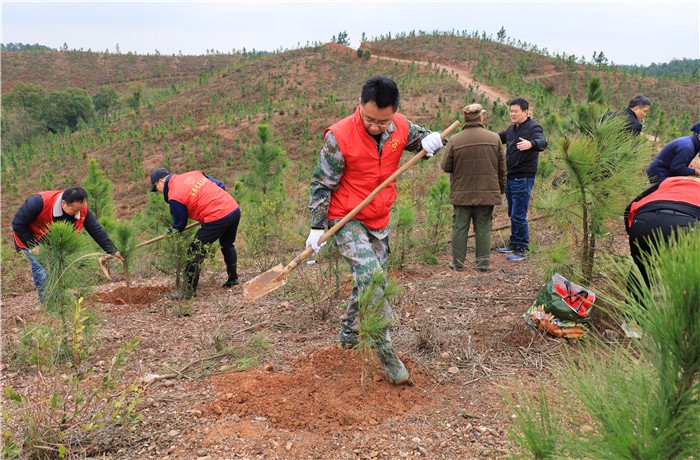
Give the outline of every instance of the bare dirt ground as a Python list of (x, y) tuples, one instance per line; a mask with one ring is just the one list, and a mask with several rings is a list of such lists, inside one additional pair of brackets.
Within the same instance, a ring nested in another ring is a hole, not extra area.
[[(512, 416), (501, 394), (546, 378), (546, 358), (566, 342), (543, 336), (523, 323), (522, 316), (543, 282), (533, 271), (533, 261), (511, 262), (493, 249), (490, 272), (481, 273), (472, 268), (460, 273), (448, 269), (448, 250), (437, 266), (414, 264), (395, 274), (404, 290), (393, 302), (397, 320), (392, 332), (396, 348), (412, 375), (409, 385), (392, 386), (374, 360), (364, 361), (357, 352), (335, 349), (341, 305), (321, 320), (318, 306), (284, 296), (283, 289), (250, 304), (243, 299), (241, 288), (225, 289), (218, 287), (225, 275), (206, 271), (189, 317), (176, 315), (183, 305), (166, 298), (173, 285), (170, 277), (133, 280), (130, 304), (123, 283), (104, 283), (87, 302), (98, 315), (99, 346), (95, 361), (106, 361), (131, 337), (142, 341), (130, 359), (125, 381), (134, 381), (144, 389), (139, 407), (143, 417), (133, 438), (125, 441), (124, 447), (99, 458), (128, 459), (230, 459), (433, 458), (438, 459), (501, 458), (514, 450), (506, 435)], [(3, 298), (2, 319), (3, 363), (2, 383), (30, 395), (39, 380), (36, 370), (10, 362), (21, 324), (41, 321), (35, 293)], [(237, 363), (216, 360), (217, 345), (245, 346), (257, 333), (272, 342), (268, 354), (246, 371), (234, 372)], [(495, 232), (493, 246), (501, 245), (508, 231)], [(548, 232), (533, 222), (533, 233), (541, 240)], [(174, 376), (145, 383), (147, 374)], [(507, 220), (503, 209), (499, 210), (494, 227)], [(243, 282), (258, 274), (249, 269), (241, 274)], [(473, 248), (469, 248), (468, 267), (473, 267)], [(301, 270), (320, 270), (318, 264)], [(198, 365), (210, 360), (208, 369)], [(61, 376), (43, 376), (44, 381)]]

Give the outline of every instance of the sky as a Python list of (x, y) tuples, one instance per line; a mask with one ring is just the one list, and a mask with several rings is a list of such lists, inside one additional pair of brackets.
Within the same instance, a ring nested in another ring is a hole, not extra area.
[(654, 2), (642, 0), (630, 1), (498, 1), (352, 1), (277, 1), (159, 2), (57, 1), (42, 2), (2, 0), (2, 43), (40, 44), (59, 49), (64, 43), (71, 49), (115, 52), (118, 45), (120, 52), (175, 54), (206, 54), (209, 49), (227, 53), (235, 49), (262, 50), (292, 49), (316, 42), (324, 43), (346, 30), (352, 47), (358, 48), (363, 32), (368, 38), (413, 31), (483, 31), (495, 37), (502, 26), (510, 38), (548, 49), (550, 53), (584, 56), (590, 61), (594, 52), (602, 51), (609, 61), (618, 64), (646, 65), (684, 58), (700, 59), (700, 0)]

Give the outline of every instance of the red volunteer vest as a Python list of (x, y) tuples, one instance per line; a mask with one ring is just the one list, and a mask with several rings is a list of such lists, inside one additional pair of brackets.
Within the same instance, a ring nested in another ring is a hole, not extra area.
[[(37, 242), (48, 232), (50, 227), (53, 222), (53, 207), (58, 198), (64, 191), (59, 189), (58, 191), (47, 191), (39, 193), (43, 201), (43, 209), (34, 221), (29, 224), (29, 229)], [(88, 209), (86, 201), (80, 212), (80, 218), (73, 223), (78, 234), (83, 228)], [(17, 235), (13, 231), (14, 240), (19, 248), (26, 248), (26, 245), (21, 241)]]
[(213, 222), (226, 216), (238, 208), (238, 204), (232, 196), (209, 179), (200, 171), (191, 171), (177, 175), (173, 174), (168, 182), (168, 200), (175, 200), (183, 204), (187, 208), (188, 218), (204, 223)]
[(700, 207), (700, 181), (683, 177), (670, 177), (661, 182), (657, 190), (631, 205), (628, 220), (628, 225), (631, 226), (636, 213), (643, 205), (656, 201), (671, 201), (685, 203)]
[[(396, 113), (393, 118), (395, 129), (384, 145), (381, 158), (379, 155), (376, 142), (365, 129), (358, 108), (354, 114), (334, 124), (324, 132), (332, 131), (345, 160), (345, 167), (337, 190), (332, 192), (328, 215), (328, 219), (337, 219), (345, 216), (368, 196), (372, 191), (392, 174), (398, 170), (402, 153), (408, 141), (408, 122), (403, 115)], [(364, 208), (354, 217), (371, 229), (380, 229), (388, 226), (391, 208), (396, 199), (396, 185), (395, 180), (386, 187)]]

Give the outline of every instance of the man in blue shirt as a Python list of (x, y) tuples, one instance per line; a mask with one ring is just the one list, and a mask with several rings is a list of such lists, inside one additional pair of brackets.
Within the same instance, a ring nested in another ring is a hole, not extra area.
[(661, 182), (668, 177), (675, 176), (700, 176), (700, 168), (696, 168), (689, 165), (700, 152), (700, 122), (694, 124), (691, 128), (692, 135), (678, 138), (665, 145), (659, 153), (652, 161), (646, 172), (649, 177), (651, 183)]

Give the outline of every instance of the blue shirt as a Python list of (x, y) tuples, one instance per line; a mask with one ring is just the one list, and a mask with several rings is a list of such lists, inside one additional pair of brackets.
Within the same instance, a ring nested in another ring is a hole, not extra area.
[(700, 151), (700, 139), (695, 135), (679, 137), (665, 145), (646, 170), (647, 175), (653, 180), (662, 181), (668, 177), (673, 176), (691, 176), (695, 173), (694, 168), (688, 166), (694, 158)]

